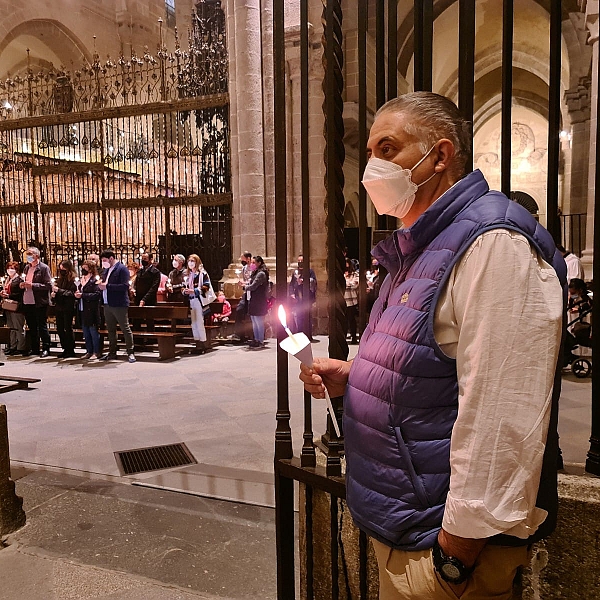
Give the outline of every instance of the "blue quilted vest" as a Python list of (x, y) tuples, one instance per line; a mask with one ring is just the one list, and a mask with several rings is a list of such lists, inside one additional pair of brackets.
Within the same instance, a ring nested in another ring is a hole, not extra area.
[[(394, 548), (417, 550), (432, 547), (441, 525), (450, 477), (449, 453), (451, 432), (457, 416), (458, 386), (455, 361), (444, 355), (434, 339), (433, 322), (436, 303), (453, 267), (477, 236), (491, 229), (502, 228), (522, 233), (542, 257), (555, 268), (564, 287), (566, 279), (566, 266), (549, 233), (523, 208), (500, 193), (491, 191), (481, 172), (475, 171), (460, 181), (435, 202), (410, 228), (399, 230), (375, 248), (372, 255), (389, 271), (361, 341), (358, 354), (352, 366), (345, 398), (343, 422), (347, 463), (346, 477), (348, 506), (357, 525), (369, 535)], [(537, 504), (549, 512), (549, 517), (536, 534), (536, 539), (546, 535), (554, 528), (557, 504), (556, 483), (556, 463), (558, 448), (556, 425), (560, 378), (558, 373), (555, 383), (553, 410)], [(526, 544), (533, 541), (498, 535), (493, 541), (505, 544)]]

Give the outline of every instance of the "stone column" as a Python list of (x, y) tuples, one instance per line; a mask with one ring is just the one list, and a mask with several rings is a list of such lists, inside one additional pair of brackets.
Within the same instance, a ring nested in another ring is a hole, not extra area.
[(267, 250), (266, 245), (263, 122), (262, 58), (260, 0), (247, 0), (243, 3), (228, 0), (228, 46), (230, 50), (230, 85), (232, 153), (232, 189), (234, 198), (233, 215), (233, 253), (236, 258), (241, 251), (248, 250), (254, 254), (265, 255)]
[[(590, 131), (589, 127), (590, 113), (590, 77), (580, 78), (579, 84), (565, 92), (565, 102), (568, 108), (571, 126), (569, 148), (568, 146), (569, 165), (568, 180), (567, 184), (568, 190), (563, 199), (562, 210), (564, 215), (568, 215), (586, 213), (587, 209), (588, 181), (588, 171), (589, 167), (588, 154), (590, 142)], [(565, 234), (570, 234), (570, 230), (579, 226), (579, 222), (570, 222), (566, 220), (565, 225)], [(577, 247), (570, 249), (577, 254), (584, 248)], [(572, 230), (574, 240), (580, 235), (578, 231)], [(582, 239), (582, 244), (585, 248), (585, 239)], [(568, 172), (565, 168), (565, 179)]]
[(274, 133), (274, 88), (273, 55), (273, 0), (261, 0), (262, 38), (262, 71), (263, 93), (263, 120), (264, 124), (263, 137), (264, 152), (265, 204), (266, 247), (265, 256), (274, 257), (276, 252), (275, 239), (275, 202)]
[(4, 535), (12, 532), (23, 526), (26, 520), (25, 514), (22, 508), (23, 500), (15, 492), (15, 485), (10, 476), (10, 461), (6, 405), (0, 405), (0, 535)]
[(590, 33), (588, 42), (592, 47), (592, 77), (590, 98), (591, 106), (590, 131), (588, 179), (587, 202), (586, 247), (583, 253), (582, 262), (586, 274), (589, 279), (593, 271), (594, 210), (595, 194), (595, 173), (598, 166), (595, 159), (596, 151), (596, 142), (600, 143), (600, 140), (596, 140), (597, 121), (598, 117), (597, 110), (597, 102), (599, 90), (598, 85), (598, 75), (600, 67), (599, 52), (599, 0), (586, 0), (586, 25)]
[(294, 264), (299, 254), (304, 251), (302, 244), (302, 230), (308, 226), (310, 233), (310, 261), (318, 282), (316, 308), (313, 312), (314, 332), (321, 334), (327, 332), (327, 305), (328, 301), (326, 264), (327, 252), (326, 246), (327, 236), (324, 204), (326, 195), (324, 183), (325, 166), (323, 156), (325, 141), (323, 134), (324, 123), (322, 82), (323, 77), (321, 37), (323, 29), (314, 27), (314, 21), (309, 21), (309, 38), (308, 111), (309, 119), (307, 144), (309, 148), (308, 166), (309, 172), (309, 223), (302, 223), (301, 215), (302, 203), (301, 174), (301, 112), (300, 33), (299, 24), (288, 25), (286, 20), (286, 59), (289, 82), (286, 108), (288, 115), (288, 159), (288, 255), (290, 263)]

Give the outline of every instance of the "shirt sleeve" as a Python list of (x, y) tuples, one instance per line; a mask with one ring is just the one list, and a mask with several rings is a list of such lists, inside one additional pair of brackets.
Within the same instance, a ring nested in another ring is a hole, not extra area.
[(436, 340), (444, 352), (456, 359), (459, 389), (458, 414), (451, 436), (450, 458), (451, 476), (442, 527), (451, 534), (468, 538), (487, 538), (502, 532), (521, 538), (528, 538), (546, 518), (547, 513), (535, 506), (549, 421), (553, 381), (560, 344), (563, 311), (562, 290), (554, 269), (539, 256), (522, 235), (501, 228), (479, 236), (453, 270), (436, 308), (434, 327)]

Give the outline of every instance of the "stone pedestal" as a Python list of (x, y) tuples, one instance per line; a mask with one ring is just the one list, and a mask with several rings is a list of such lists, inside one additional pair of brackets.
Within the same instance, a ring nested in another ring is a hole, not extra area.
[(6, 405), (0, 405), (0, 535), (4, 535), (12, 532), (25, 525), (26, 517), (22, 507), (23, 501), (15, 492), (15, 485), (10, 476), (10, 461)]

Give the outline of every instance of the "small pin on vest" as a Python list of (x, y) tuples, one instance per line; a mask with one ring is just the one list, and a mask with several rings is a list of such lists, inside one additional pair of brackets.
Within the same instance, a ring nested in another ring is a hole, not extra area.
[(401, 298), (401, 303), (405, 303), (407, 302), (409, 297), (409, 293), (407, 292), (403, 294)]

